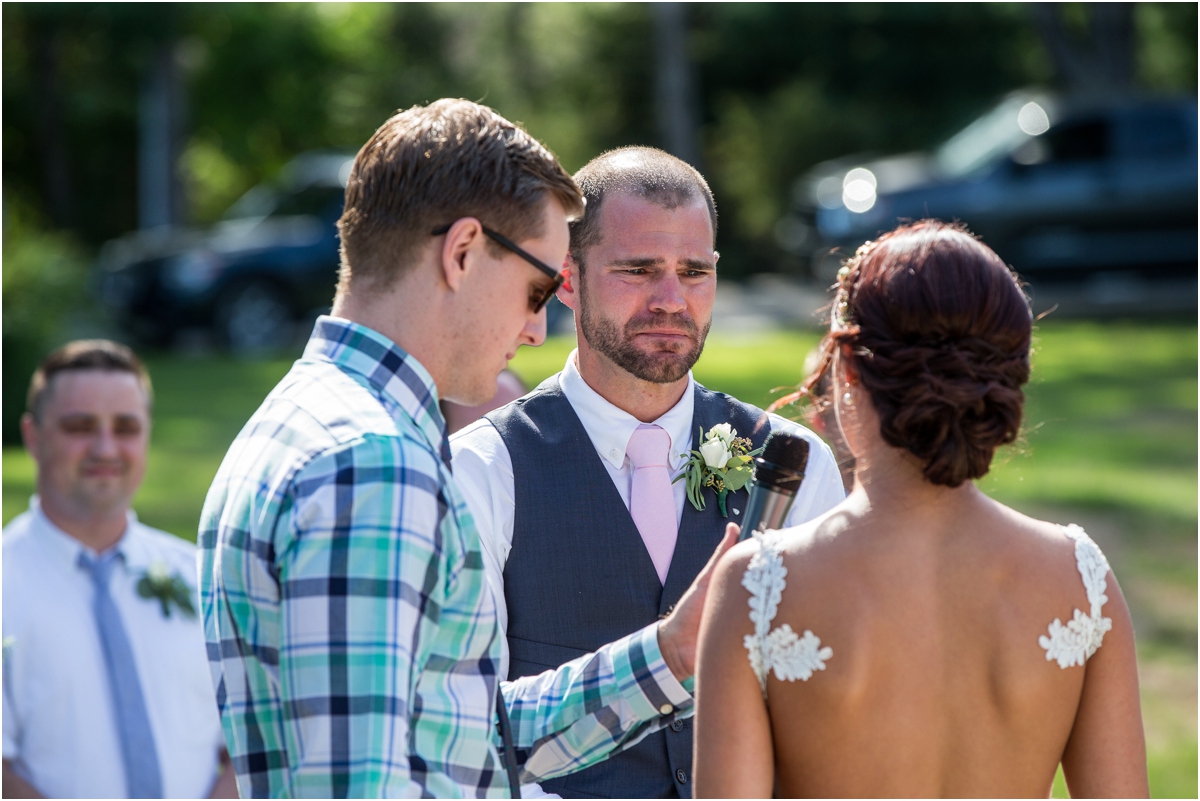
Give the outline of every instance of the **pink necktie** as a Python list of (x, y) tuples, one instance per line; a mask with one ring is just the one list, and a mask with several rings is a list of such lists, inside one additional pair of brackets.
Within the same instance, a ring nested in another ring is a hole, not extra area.
[(669, 466), (670, 437), (660, 426), (643, 424), (636, 429), (628, 443), (626, 453), (633, 467), (633, 474), (630, 497), (630, 513), (656, 568), (661, 583), (665, 584), (677, 538), (677, 520)]

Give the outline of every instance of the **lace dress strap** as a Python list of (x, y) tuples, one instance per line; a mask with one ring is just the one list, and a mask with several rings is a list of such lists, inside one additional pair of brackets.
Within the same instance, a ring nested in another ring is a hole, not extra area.
[(754, 625), (754, 633), (745, 636), (744, 641), (752, 668), (757, 676), (765, 698), (767, 676), (773, 670), (780, 681), (808, 680), (816, 670), (825, 670), (825, 661), (832, 657), (832, 648), (821, 647), (820, 639), (807, 629), (802, 636), (797, 635), (787, 623), (771, 631), (770, 625), (776, 614), (786, 582), (787, 569), (783, 562), (783, 539), (780, 531), (754, 532), (753, 538), (759, 545), (759, 551), (752, 557), (741, 583), (750, 593), (750, 618)]
[(1108, 599), (1106, 594), (1109, 565), (1102, 552), (1080, 526), (1072, 524), (1064, 528), (1064, 533), (1074, 541), (1077, 566), (1082, 578), (1089, 604), (1089, 615), (1076, 608), (1073, 618), (1064, 625), (1057, 617), (1050, 625), (1047, 634), (1040, 636), (1038, 642), (1046, 651), (1046, 661), (1056, 660), (1062, 669), (1084, 664), (1101, 646), (1104, 634), (1112, 628), (1112, 619), (1103, 616), (1102, 608)]

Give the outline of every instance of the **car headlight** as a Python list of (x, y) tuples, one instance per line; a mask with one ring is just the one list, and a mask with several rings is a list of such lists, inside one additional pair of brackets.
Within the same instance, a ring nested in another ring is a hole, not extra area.
[(868, 169), (860, 167), (848, 171), (843, 180), (842, 204), (852, 212), (861, 214), (867, 212), (875, 205), (877, 197), (877, 180), (874, 174)]
[(201, 250), (188, 252), (175, 257), (167, 263), (164, 275), (164, 282), (173, 288), (190, 293), (199, 293), (209, 288), (216, 281), (224, 267), (222, 261), (214, 252)]

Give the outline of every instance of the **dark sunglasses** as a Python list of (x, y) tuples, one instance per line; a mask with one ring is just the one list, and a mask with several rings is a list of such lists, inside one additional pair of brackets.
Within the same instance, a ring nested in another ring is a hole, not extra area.
[[(531, 288), (530, 293), (530, 308), (535, 313), (540, 312), (563, 284), (565, 279), (562, 273), (546, 264), (514, 243), (506, 237), (486, 227), (481, 227), (484, 233), (500, 245), (520, 257), (551, 278), (551, 282), (547, 285)], [(449, 231), (451, 224), (447, 224), (432, 231), (432, 235), (437, 236), (444, 235)]]

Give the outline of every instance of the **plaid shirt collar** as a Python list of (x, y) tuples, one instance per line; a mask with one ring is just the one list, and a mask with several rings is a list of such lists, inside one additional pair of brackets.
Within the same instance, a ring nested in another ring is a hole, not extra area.
[(302, 358), (312, 361), (328, 361), (344, 371), (361, 375), (373, 387), (410, 418), (435, 452), (439, 453), (448, 471), (451, 467), (451, 455), (446, 424), (440, 408), (437, 388), (432, 377), (420, 362), (382, 334), (346, 319), (323, 315), (318, 318)]

